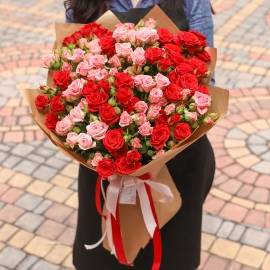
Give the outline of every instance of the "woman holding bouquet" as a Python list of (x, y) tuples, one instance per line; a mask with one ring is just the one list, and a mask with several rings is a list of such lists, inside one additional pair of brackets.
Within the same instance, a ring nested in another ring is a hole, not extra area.
[[(202, 205), (212, 185), (215, 169), (215, 161), (212, 148), (206, 136), (205, 136), (167, 163), (169, 170), (181, 194), (183, 201), (182, 208), (172, 220), (162, 229), (163, 253), (162, 270), (196, 270), (200, 263), (201, 230), (202, 218)], [(209, 47), (213, 47), (213, 25), (210, 0), (113, 0), (109, 1), (101, 0), (70, 0), (65, 2), (67, 22), (85, 23), (93, 21), (109, 9), (117, 15), (121, 21), (138, 22), (157, 3), (182, 31), (190, 29), (199, 31), (206, 35)], [(96, 173), (81, 165), (79, 172), (79, 186), (78, 190), (79, 198), (78, 223), (73, 252), (73, 261), (77, 270), (118, 270), (131, 268), (119, 264), (116, 259), (107, 252), (101, 246), (91, 251), (87, 251), (84, 246), (85, 243), (93, 243), (98, 240), (101, 226), (101, 220), (96, 210), (94, 200), (91, 199), (95, 191)], [(150, 243), (136, 259), (134, 269), (145, 270), (151, 269), (152, 259), (152, 248)]]

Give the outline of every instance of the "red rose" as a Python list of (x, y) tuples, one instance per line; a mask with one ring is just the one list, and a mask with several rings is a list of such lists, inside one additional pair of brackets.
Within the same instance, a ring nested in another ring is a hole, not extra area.
[(209, 95), (209, 90), (207, 86), (203, 85), (199, 85), (198, 89), (197, 90), (197, 91), (207, 95)]
[(211, 60), (211, 56), (208, 52), (204, 50), (204, 51), (201, 52), (196, 55), (199, 59), (206, 63), (209, 63)]
[(178, 75), (181, 75), (179, 76), (189, 73), (193, 73), (194, 69), (194, 68), (191, 64), (183, 62), (184, 63), (182, 63), (176, 67), (176, 72), (177, 70)]
[(85, 96), (89, 95), (90, 93), (97, 92), (99, 89), (99, 87), (94, 81), (90, 80), (84, 85), (82, 92), (82, 95)]
[(140, 161), (142, 157), (141, 153), (137, 150), (132, 150), (128, 152), (127, 153), (127, 160), (129, 163), (134, 162)]
[(109, 93), (110, 87), (110, 85), (108, 81), (103, 79), (104, 80), (102, 80), (98, 82), (98, 86), (104, 90), (105, 92)]
[(131, 161), (126, 157), (128, 156), (122, 156), (118, 158), (117, 157), (116, 163), (115, 161), (117, 167), (117, 171), (119, 174), (126, 175), (130, 174), (138, 170), (142, 165), (143, 164), (139, 161)]
[(129, 75), (125, 73), (121, 72), (118, 72), (115, 76), (115, 84), (116, 88), (120, 88), (124, 87), (129, 88), (133, 87), (134, 83), (133, 78)]
[(178, 84), (179, 78), (179, 76), (176, 69), (172, 71), (171, 71), (168, 76), (169, 79), (171, 83)]
[(208, 68), (206, 64), (206, 63), (195, 57), (191, 58), (190, 58), (188, 62), (192, 66), (194, 70), (194, 74), (198, 76), (202, 76), (206, 74), (208, 72)]
[(158, 116), (155, 120), (155, 124), (158, 125), (163, 124), (167, 124), (168, 120), (168, 117), (164, 111), (165, 110), (161, 110)]
[(66, 37), (63, 41), (63, 45), (66, 46), (68, 46), (70, 44), (76, 44), (77, 42), (77, 41), (73, 35)]
[(102, 177), (106, 178), (115, 174), (116, 172), (116, 166), (113, 160), (106, 158), (105, 158), (98, 162), (97, 171), (97, 173)]
[(191, 134), (191, 130), (189, 124), (185, 123), (178, 123), (175, 128), (174, 132), (174, 136), (177, 141), (181, 141), (186, 138), (190, 136)]
[(167, 87), (166, 88), (164, 92), (164, 94), (166, 98), (169, 102), (177, 102), (181, 100), (182, 99), (181, 90), (179, 86), (173, 83), (172, 83)]
[(164, 46), (166, 53), (173, 56), (173, 55), (180, 54), (182, 51), (181, 47), (177, 45), (170, 43), (172, 44), (165, 44)]
[(62, 89), (60, 90), (65, 90), (68, 86), (71, 81), (71, 79), (69, 71), (55, 71), (53, 74), (53, 80), (56, 86), (60, 87)]
[(147, 48), (145, 51), (145, 57), (147, 61), (151, 64), (154, 64), (160, 60), (164, 55), (164, 50), (159, 48)]
[(113, 125), (114, 124), (119, 120), (119, 116), (116, 112), (114, 107), (107, 103), (106, 103), (99, 107), (99, 111), (100, 117), (102, 121), (109, 125)]
[(104, 147), (111, 153), (112, 153), (116, 152), (124, 147), (125, 143), (124, 136), (123, 138), (123, 133), (122, 129), (112, 129), (114, 130), (109, 130), (106, 134), (104, 139), (103, 140)]
[(112, 36), (113, 35), (107, 35), (102, 37), (101, 37), (99, 41), (99, 45), (101, 46), (103, 53), (108, 55), (109, 56), (113, 56), (115, 53), (115, 41)]
[(46, 113), (45, 120), (45, 124), (47, 128), (51, 130), (55, 130), (56, 124), (58, 120), (58, 118), (57, 114), (53, 113), (48, 113), (47, 115)]
[(170, 131), (168, 126), (166, 125), (158, 125), (154, 127), (153, 132), (151, 136), (151, 145), (157, 150), (161, 150), (170, 137)]
[(95, 92), (88, 93), (90, 94), (86, 96), (86, 100), (88, 104), (88, 111), (91, 112), (97, 112), (102, 104), (108, 103), (107, 102), (109, 98), (109, 95), (103, 91), (97, 91)]
[(101, 26), (96, 23), (97, 22), (92, 22), (90, 23), (89, 23), (83, 26), (80, 30), (80, 31), (83, 36), (83, 37), (90, 38), (91, 38), (93, 34), (95, 34), (99, 33)]
[(116, 98), (117, 102), (118, 102), (123, 106), (128, 106), (133, 96), (133, 93), (131, 89), (129, 88), (118, 88), (116, 94)]
[(179, 122), (181, 118), (179, 114), (177, 113), (174, 114), (169, 117), (169, 118), (168, 122), (170, 126), (174, 126), (177, 122)]
[(73, 35), (74, 39), (75, 38), (77, 44), (77, 41), (83, 37), (82, 33), (80, 31), (76, 31)]
[(45, 108), (49, 105), (50, 101), (49, 97), (46, 95), (38, 95), (35, 99), (35, 104), (38, 110), (42, 110), (47, 109)]
[(50, 104), (51, 106), (51, 111), (57, 113), (59, 113), (65, 111), (65, 106), (61, 101), (61, 96), (54, 96), (51, 100)]
[(207, 45), (206, 40), (206, 38), (201, 34), (197, 32), (193, 31), (179, 31), (178, 36), (180, 44), (183, 44), (190, 53), (194, 53), (195, 51), (199, 50)]
[(164, 28), (159, 28), (158, 30), (159, 40), (162, 44), (169, 43), (171, 43), (173, 40), (173, 35), (168, 29)]
[(183, 62), (185, 61), (185, 59), (183, 55), (180, 53), (182, 53), (182, 49), (177, 45), (173, 44), (166, 44), (164, 47), (166, 51), (168, 58), (171, 60), (174, 65), (178, 65)]
[(134, 107), (137, 102), (141, 101), (138, 97), (134, 96), (133, 96), (130, 101), (129, 103), (125, 108), (128, 113), (132, 113), (130, 112), (134, 111)]
[(158, 64), (158, 69), (164, 72), (168, 71), (168, 70), (172, 65), (173, 67), (173, 62), (168, 58), (162, 58), (164, 59), (160, 59), (157, 64)]
[(195, 91), (197, 90), (198, 86), (198, 80), (196, 76), (192, 74), (186, 74), (182, 76), (180, 76), (179, 81), (180, 86), (184, 89), (189, 89)]

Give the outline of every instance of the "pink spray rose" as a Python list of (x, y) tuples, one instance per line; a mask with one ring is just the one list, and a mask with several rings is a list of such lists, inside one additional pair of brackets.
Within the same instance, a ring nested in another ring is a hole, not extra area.
[(166, 115), (169, 115), (175, 112), (176, 106), (176, 105), (172, 103), (168, 105), (167, 105), (164, 110)]
[(84, 120), (85, 114), (82, 109), (82, 106), (79, 105), (75, 107), (70, 111), (69, 116), (70, 120), (74, 123), (78, 122), (82, 122)]
[(57, 122), (55, 130), (58, 135), (63, 136), (67, 135), (72, 129), (73, 128), (73, 124), (69, 117), (66, 117), (64, 118), (60, 121)]
[(75, 132), (69, 132), (67, 135), (66, 142), (71, 148), (75, 148), (73, 147), (77, 144), (78, 140), (77, 141), (78, 134)]
[(135, 122), (137, 125), (141, 125), (145, 123), (147, 121), (147, 117), (146, 117), (145, 113), (136, 113), (138, 114), (134, 114), (132, 117), (132, 118)]
[(120, 117), (119, 125), (122, 127), (124, 127), (129, 126), (132, 122), (132, 118), (128, 112), (127, 111), (123, 111)]
[(157, 84), (157, 87), (163, 89), (169, 85), (170, 85), (170, 82), (169, 78), (160, 73), (159, 73), (155, 76), (155, 80)]
[(87, 133), (92, 136), (95, 140), (102, 140), (104, 138), (107, 131), (109, 127), (106, 123), (102, 122), (97, 120), (97, 121), (92, 122), (86, 127), (87, 129)]
[(156, 86), (156, 83), (152, 77), (153, 76), (147, 75), (136, 75), (134, 78), (134, 82), (135, 86), (139, 88), (141, 90), (146, 92), (150, 92), (150, 90)]
[(92, 138), (89, 134), (85, 133), (80, 133), (77, 138), (79, 147), (83, 150), (86, 150), (96, 147), (96, 142), (94, 142)]
[(45, 56), (44, 56), (42, 60), (43, 64), (43, 67), (46, 68), (50, 68), (51, 64), (53, 64), (56, 60), (56, 58), (54, 54), (49, 54)]
[(131, 48), (131, 43), (116, 43), (115, 46), (117, 56), (125, 58), (129, 57), (133, 51), (132, 46)]
[(115, 29), (113, 33), (113, 38), (118, 42), (126, 42), (128, 39), (128, 34), (129, 30), (127, 26), (124, 24), (118, 24)]
[(134, 108), (137, 112), (142, 113), (146, 113), (147, 109), (148, 111), (148, 106), (146, 102), (142, 101), (138, 101), (135, 105)]
[(159, 114), (161, 109), (161, 106), (160, 105), (152, 104), (154, 105), (150, 105), (147, 115), (147, 118), (151, 120), (155, 119)]
[(143, 44), (152, 44), (156, 42), (159, 38), (158, 34), (156, 29), (149, 28), (145, 27), (141, 27), (136, 33), (136, 37), (137, 41), (138, 41)]
[(135, 137), (135, 138), (131, 140), (131, 144), (133, 148), (138, 149), (138, 148), (142, 148), (141, 140), (137, 137)]
[(76, 69), (76, 73), (81, 75), (82, 76), (87, 76), (88, 72), (90, 69), (91, 68), (89, 64), (87, 63), (89, 62), (83, 61), (85, 62), (80, 62), (77, 67)]
[(93, 40), (87, 44), (88, 49), (89, 47), (89, 52), (93, 54), (99, 54), (103, 51), (102, 50), (99, 44), (99, 39), (95, 39)]
[(84, 79), (75, 79), (62, 94), (65, 97), (70, 100), (74, 100), (78, 98), (81, 94), (83, 88), (86, 82)]
[(107, 60), (106, 56), (102, 55), (92, 55), (87, 58), (87, 62), (88, 61), (90, 67), (93, 68), (103, 68)]
[(89, 70), (87, 77), (89, 80), (98, 81), (105, 79), (108, 75), (109, 74), (107, 70), (105, 69), (97, 68), (99, 69), (93, 69)]
[(139, 133), (143, 136), (149, 136), (151, 135), (153, 131), (153, 126), (152, 128), (150, 122), (145, 122), (144, 124), (139, 127)]
[(200, 92), (196, 91), (194, 95), (195, 104), (197, 105), (197, 109), (200, 114), (204, 114), (207, 113), (208, 109), (211, 104), (211, 96), (204, 94)]
[(109, 64), (113, 66), (114, 67), (119, 68), (117, 67), (121, 67), (121, 62), (118, 56), (116, 55), (115, 55), (109, 60)]
[(141, 66), (143, 66), (144, 65), (146, 61), (145, 55), (145, 51), (142, 47), (138, 47), (132, 52), (131, 57), (132, 60), (134, 65)]
[(150, 92), (149, 97), (149, 101), (152, 103), (158, 103), (162, 100), (163, 96), (163, 91), (159, 88), (153, 88)]
[(96, 152), (93, 159), (92, 158), (91, 164), (93, 167), (97, 167), (99, 162), (104, 158), (100, 152)]
[(73, 61), (77, 63), (78, 63), (84, 59), (84, 55), (85, 53), (82, 49), (78, 48), (76, 49), (74, 49), (73, 54), (68, 56), (68, 58), (67, 56), (68, 60)]

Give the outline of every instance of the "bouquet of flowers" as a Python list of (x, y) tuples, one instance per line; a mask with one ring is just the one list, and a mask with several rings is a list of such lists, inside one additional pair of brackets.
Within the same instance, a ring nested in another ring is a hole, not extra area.
[[(172, 31), (168, 28), (161, 28), (154, 17), (140, 21), (137, 25), (130, 23), (118, 23), (110, 30), (97, 22), (79, 26), (56, 45), (54, 52), (44, 58), (44, 67), (49, 69), (49, 83), (31, 94), (27, 90), (26, 95), (32, 108), (34, 119), (55, 144), (78, 161), (98, 173), (96, 201), (98, 210), (104, 218), (102, 243), (106, 236), (107, 248), (124, 264), (130, 265), (136, 256), (140, 247), (145, 245), (152, 237), (154, 241), (156, 270), (159, 268), (161, 257), (161, 243), (159, 229), (176, 213), (180, 206), (180, 198), (166, 168), (165, 163), (203, 135), (211, 128), (224, 112), (224, 108), (215, 110), (215, 100), (207, 84), (211, 73), (209, 69), (211, 57), (206, 48), (206, 38), (198, 32)], [(127, 212), (131, 212), (137, 209), (133, 215), (144, 231), (145, 239), (140, 242), (138, 248), (134, 248), (134, 241), (129, 238), (130, 224), (125, 223)], [(168, 216), (162, 214), (163, 218), (159, 216), (159, 204), (173, 205)], [(103, 211), (100, 202), (101, 190), (105, 198), (105, 208)], [(105, 194), (101, 183), (108, 180), (110, 184)], [(140, 205), (135, 201), (138, 193)], [(96, 247), (87, 245), (86, 248), (90, 249)], [(151, 173), (155, 167), (155, 174)], [(123, 208), (126, 204), (130, 208)]]

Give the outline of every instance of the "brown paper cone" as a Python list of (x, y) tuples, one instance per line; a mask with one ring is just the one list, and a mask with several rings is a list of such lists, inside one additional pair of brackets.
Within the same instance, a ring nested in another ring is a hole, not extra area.
[[(181, 179), (172, 179), (165, 164), (170, 160), (208, 132), (213, 127), (204, 125), (196, 129), (190, 137), (177, 145), (177, 147), (167, 152), (161, 157), (140, 168), (137, 172), (132, 175), (139, 176), (149, 172), (156, 172), (152, 180), (166, 184), (170, 187), (174, 195), (174, 201), (165, 204), (159, 203), (157, 194), (153, 191), (153, 196), (159, 223), (161, 228), (178, 212), (181, 206), (181, 197), (173, 181), (181, 181)], [(129, 261), (133, 263), (141, 248), (145, 247), (150, 240), (150, 237), (144, 224), (138, 199), (136, 205), (120, 205), (121, 227), (126, 255)], [(37, 110), (35, 104), (35, 97), (41, 92), (38, 90), (25, 89), (22, 93), (31, 108), (33, 119), (55, 145), (65, 154), (71, 158), (79, 162), (90, 169), (92, 169), (81, 156), (66, 148), (63, 142), (52, 132), (44, 125), (44, 115)], [(217, 87), (210, 87), (210, 92), (212, 96), (212, 105), (208, 111), (218, 113), (221, 118), (227, 112), (229, 95), (228, 91)], [(174, 32), (179, 30), (177, 27), (159, 7), (155, 6), (144, 18), (155, 18), (159, 26), (167, 28)], [(78, 30), (83, 25), (77, 24), (62, 24), (56, 23), (56, 40), (55, 47), (60, 47), (65, 36), (69, 35)], [(98, 20), (103, 26), (113, 30), (115, 24), (121, 22), (113, 13), (109, 11)], [(48, 77), (48, 82), (52, 85), (51, 75), (49, 72)], [(107, 240), (104, 240), (104, 247), (109, 250)], [(211, 69), (215, 67), (215, 63), (212, 63)], [(215, 55), (216, 51), (212, 51)]]

